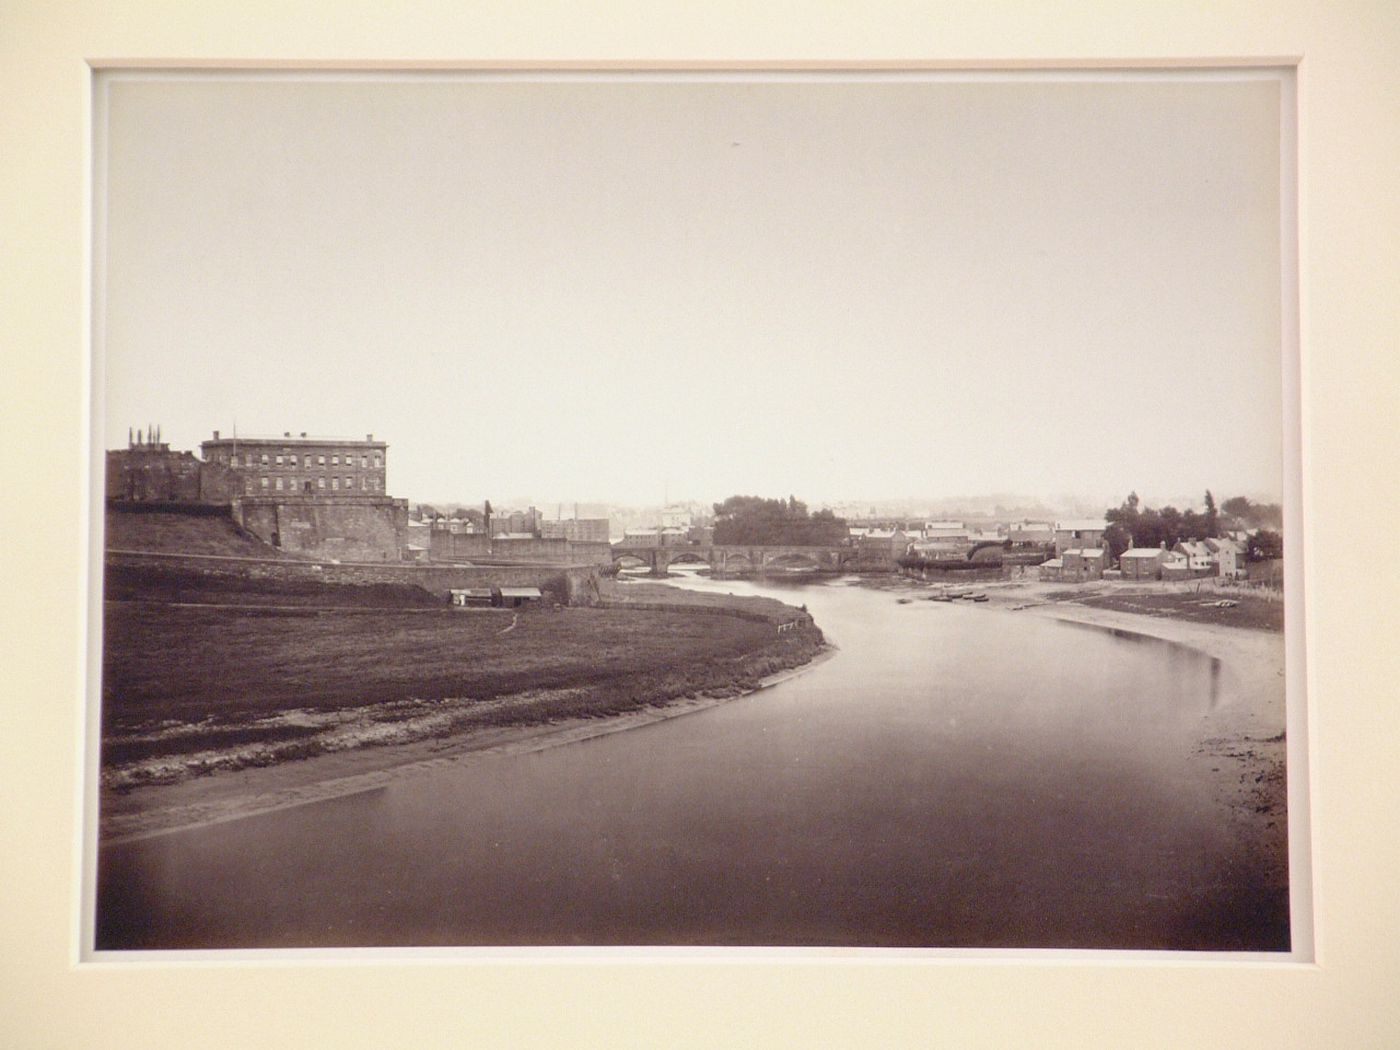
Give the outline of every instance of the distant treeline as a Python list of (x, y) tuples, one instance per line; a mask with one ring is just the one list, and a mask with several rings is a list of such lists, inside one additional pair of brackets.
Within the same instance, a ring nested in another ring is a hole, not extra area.
[(791, 495), (787, 500), (748, 496), (733, 496), (715, 505), (714, 543), (721, 545), (830, 546), (845, 543), (849, 535), (847, 523), (828, 509), (809, 514), (806, 504)]

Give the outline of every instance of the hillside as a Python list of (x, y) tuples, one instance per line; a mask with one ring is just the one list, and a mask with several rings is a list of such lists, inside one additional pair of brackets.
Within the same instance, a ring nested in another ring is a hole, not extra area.
[(105, 516), (105, 549), (180, 554), (217, 555), (240, 557), (281, 558), (287, 555), (242, 529), (226, 516), (166, 509), (153, 510), (147, 506), (138, 511), (108, 507)]

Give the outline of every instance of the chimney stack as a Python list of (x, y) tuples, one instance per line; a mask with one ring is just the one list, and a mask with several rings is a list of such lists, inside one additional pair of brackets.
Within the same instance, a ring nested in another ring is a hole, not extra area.
[(373, 442), (374, 438), (372, 433), (367, 433), (366, 438), (366, 442)]
[(284, 432), (284, 436), (285, 438), (289, 438), (291, 437), (291, 433), (289, 432)]
[(306, 438), (307, 436), (307, 432), (300, 432), (300, 437), (302, 438)]
[(213, 430), (213, 438), (216, 442), (220, 437), (220, 430)]

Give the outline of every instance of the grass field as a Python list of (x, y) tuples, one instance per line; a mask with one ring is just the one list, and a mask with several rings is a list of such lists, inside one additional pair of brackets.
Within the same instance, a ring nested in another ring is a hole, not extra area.
[[(187, 607), (148, 602), (108, 602), (105, 607), (102, 723), (104, 771), (178, 756), (205, 755), (195, 772), (275, 762), (337, 748), (455, 733), (475, 728), (617, 714), (700, 692), (717, 696), (750, 688), (766, 675), (807, 662), (822, 644), (815, 627), (779, 633), (772, 624), (728, 616), (589, 608), (534, 609), (522, 612), (391, 609), (368, 611)], [(182, 773), (169, 767), (135, 776), (138, 782)]]

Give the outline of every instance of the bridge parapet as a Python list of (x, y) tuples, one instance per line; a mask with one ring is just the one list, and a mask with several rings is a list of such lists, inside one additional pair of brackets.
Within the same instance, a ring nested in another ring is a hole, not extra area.
[(642, 545), (624, 543), (612, 545), (614, 560), (631, 557), (647, 563), (653, 575), (663, 575), (671, 564), (683, 561), (701, 561), (718, 571), (752, 570), (757, 571), (783, 564), (815, 568), (820, 570), (837, 571), (858, 560), (859, 553), (855, 548), (840, 546), (756, 545)]

